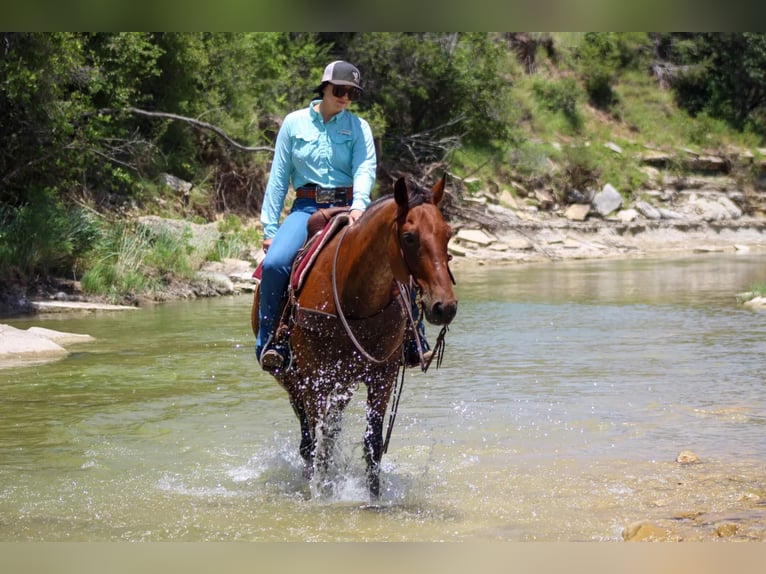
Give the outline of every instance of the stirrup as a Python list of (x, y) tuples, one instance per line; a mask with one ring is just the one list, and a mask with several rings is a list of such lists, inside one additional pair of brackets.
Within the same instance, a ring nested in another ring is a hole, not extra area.
[(272, 372), (282, 369), (285, 365), (285, 357), (278, 351), (274, 348), (267, 348), (262, 354), (260, 358), (260, 363), (262, 368), (267, 371)]

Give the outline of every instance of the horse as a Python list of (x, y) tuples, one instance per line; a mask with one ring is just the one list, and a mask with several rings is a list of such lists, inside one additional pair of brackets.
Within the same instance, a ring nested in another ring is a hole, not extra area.
[[(388, 444), (395, 408), (389, 415), (389, 426), (385, 444), (383, 438), (384, 419), (402, 364), (402, 349), (408, 329), (415, 329), (408, 293), (411, 289), (419, 294), (424, 316), (429, 323), (442, 327), (434, 351), (443, 353), (443, 335), (456, 315), (458, 302), (453, 291), (454, 278), (449, 268), (448, 242), (452, 232), (438, 206), (444, 195), (445, 175), (430, 189), (408, 184), (404, 176), (395, 180), (393, 193), (373, 201), (353, 225), (343, 227), (319, 250), (298, 292), (293, 291), (292, 280), (280, 328), (289, 341), (292, 356), (289, 365), (271, 373), (286, 391), (293, 410), (300, 423), (301, 441), (299, 450), (304, 462), (304, 474), (324, 495), (334, 488), (328, 476), (335, 440), (341, 428), (342, 414), (361, 381), (367, 388), (364, 446), (368, 491), (372, 500), (380, 496), (380, 463)], [(252, 332), (257, 335), (259, 292), (256, 288), (251, 313)], [(421, 369), (428, 369), (421, 356)]]

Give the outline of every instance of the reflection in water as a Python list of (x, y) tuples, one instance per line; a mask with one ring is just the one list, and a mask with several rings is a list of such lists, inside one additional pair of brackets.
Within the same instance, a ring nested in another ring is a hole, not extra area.
[[(448, 335), (444, 365), (426, 374), (409, 371), (390, 449), (383, 462), (383, 498), (377, 506), (367, 504), (362, 456), (363, 402), (359, 396), (347, 413), (338, 462), (338, 495), (331, 501), (311, 501), (298, 452), (298, 429), (283, 390), (257, 367), (252, 350), (248, 297), (165, 304), (136, 313), (8, 321), (19, 328), (42, 323), (49, 328), (90, 334), (97, 338), (58, 363), (0, 370), (0, 540), (620, 540), (622, 529), (636, 520), (670, 521), (688, 539), (710, 537), (720, 519), (735, 516), (741, 526), (735, 538), (763, 539), (766, 451), (766, 382), (761, 368), (766, 345), (766, 314), (743, 310), (734, 295), (764, 281), (764, 257), (749, 255), (650, 260), (578, 262), (456, 270), (460, 311)], [(695, 451), (703, 462), (686, 467), (673, 462), (684, 448)]]

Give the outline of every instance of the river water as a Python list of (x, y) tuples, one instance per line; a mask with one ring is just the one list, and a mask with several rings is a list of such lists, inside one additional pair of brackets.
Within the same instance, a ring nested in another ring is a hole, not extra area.
[[(734, 296), (766, 280), (766, 255), (707, 255), (680, 258), (563, 262), (490, 268), (456, 267), (459, 313), (449, 332), (444, 364), (426, 373), (408, 371), (396, 425), (383, 465), (381, 502), (370, 506), (365, 492), (362, 453), (363, 391), (352, 402), (346, 416), (333, 499), (312, 500), (298, 453), (299, 430), (283, 390), (255, 363), (249, 326), (250, 296), (168, 303), (131, 312), (12, 319), (5, 321), (21, 329), (33, 325), (95, 336), (96, 342), (72, 346), (69, 358), (53, 363), (0, 370), (0, 541), (622, 541), (624, 528), (642, 521), (658, 526), (673, 539), (766, 539), (766, 313), (746, 310)], [(675, 461), (681, 450), (692, 450), (700, 461), (686, 466)]]

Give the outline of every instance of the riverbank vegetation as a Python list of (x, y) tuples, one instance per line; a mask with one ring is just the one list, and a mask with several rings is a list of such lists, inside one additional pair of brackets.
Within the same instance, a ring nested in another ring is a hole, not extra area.
[[(259, 214), (275, 136), (284, 113), (308, 104), (326, 62), (339, 58), (350, 60), (362, 70), (365, 95), (354, 109), (371, 122), (379, 150), (378, 194), (397, 173), (408, 172), (423, 179), (444, 168), (464, 181), (480, 177), (529, 189), (545, 186), (566, 203), (567, 192), (612, 183), (626, 196), (639, 191), (647, 178), (638, 160), (644, 150), (690, 149), (694, 151), (744, 149), (760, 160), (766, 136), (766, 33), (583, 33), (0, 33), (0, 292), (28, 291), (55, 276), (75, 281), (87, 292), (103, 295), (116, 302), (188, 277), (195, 272), (189, 238), (152, 233), (134, 223), (138, 215), (153, 214), (197, 223), (218, 222), (220, 238), (203, 259), (245, 256), (258, 242), (258, 228), (248, 223)], [(731, 165), (743, 182), (757, 177), (747, 166)], [(621, 148), (616, 154), (605, 143)]]

